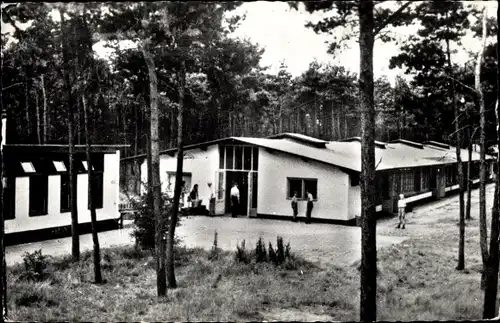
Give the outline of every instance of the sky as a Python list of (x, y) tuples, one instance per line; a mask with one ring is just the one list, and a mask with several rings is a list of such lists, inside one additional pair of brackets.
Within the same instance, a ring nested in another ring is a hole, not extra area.
[[(261, 65), (270, 67), (269, 72), (276, 73), (282, 61), (286, 63), (289, 71), (293, 76), (297, 76), (304, 72), (313, 60), (323, 63), (338, 64), (355, 73), (359, 73), (359, 47), (354, 38), (346, 44), (347, 48), (334, 56), (327, 53), (328, 45), (327, 43), (331, 36), (322, 34), (317, 34), (311, 29), (304, 26), (309, 21), (317, 21), (324, 17), (323, 13), (317, 12), (313, 14), (307, 13), (302, 7), (299, 11), (289, 8), (288, 3), (280, 2), (255, 1), (245, 3), (234, 12), (238, 14), (246, 13), (246, 18), (232, 36), (246, 38), (266, 49), (261, 59)], [(374, 53), (374, 71), (375, 77), (387, 76), (388, 80), (393, 83), (396, 75), (402, 75), (403, 71), (396, 69), (389, 69), (389, 59), (398, 53), (398, 43), (383, 43), (379, 40), (375, 42)], [(480, 41), (467, 34), (463, 41), (463, 48), (454, 48), (458, 51), (453, 58), (458, 63), (463, 63), (470, 59), (467, 51), (476, 51)], [(411, 34), (416, 32), (417, 26), (392, 28), (391, 31), (398, 41), (402, 41)], [(487, 2), (489, 16), (496, 15), (497, 1), (466, 1), (480, 6)], [(105, 56), (109, 49), (104, 49), (102, 42), (94, 45), (94, 50), (101, 56)], [(388, 1), (385, 5), (392, 7), (398, 7), (395, 1)], [(12, 28), (2, 23), (2, 33)], [(336, 31), (337, 36), (346, 31), (339, 27)]]

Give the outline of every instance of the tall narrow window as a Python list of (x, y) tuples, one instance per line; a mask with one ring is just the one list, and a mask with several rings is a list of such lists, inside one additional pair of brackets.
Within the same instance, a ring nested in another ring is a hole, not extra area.
[(29, 177), (29, 216), (36, 216), (47, 215), (48, 193), (48, 175), (34, 175)]
[(235, 158), (235, 169), (238, 170), (242, 170), (243, 168), (243, 148), (240, 146), (236, 146), (235, 149), (234, 160)]
[(60, 193), (60, 211), (61, 213), (70, 212), (71, 207), (70, 206), (70, 191), (69, 180), (69, 176), (68, 174), (64, 174), (60, 176), (61, 180)]
[(224, 160), (225, 150), (224, 146), (219, 145), (219, 169), (224, 169)]
[(222, 171), (221, 170), (218, 174), (218, 178), (217, 199), (220, 200), (224, 199), (224, 172)]
[(233, 169), (233, 147), (226, 147), (226, 169)]
[(244, 147), (244, 170), (251, 170), (252, 152), (252, 148), (250, 147)]
[(254, 170), (258, 170), (258, 163), (259, 159), (258, 152), (258, 147), (253, 147), (253, 158), (252, 169)]
[[(94, 205), (95, 209), (99, 209), (103, 208), (103, 173), (98, 172), (93, 174), (93, 178), (91, 182), (92, 188), (92, 193)], [(89, 203), (88, 207), (90, 210), (90, 197), (88, 203)]]

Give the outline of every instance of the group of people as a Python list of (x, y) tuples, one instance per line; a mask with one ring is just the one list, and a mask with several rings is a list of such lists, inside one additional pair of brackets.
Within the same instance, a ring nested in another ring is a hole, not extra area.
[[(309, 190), (306, 190), (307, 201), (306, 210), (306, 217), (305, 224), (310, 224), (313, 207), (313, 202), (314, 198), (312, 194)], [(297, 193), (295, 190), (292, 198), (291, 205), (293, 212), (293, 217), (292, 221), (297, 223), (298, 207), (298, 202)]]
[[(199, 205), (199, 201), (200, 201), (198, 189), (198, 184), (195, 184), (192, 189), (187, 198), (188, 205), (190, 205), (190, 207), (198, 207)], [(209, 189), (210, 193), (209, 194), (209, 215), (211, 216), (215, 215), (215, 194), (212, 188), (212, 183), (208, 181), (207, 185)], [(184, 189), (185, 182), (183, 180), (182, 184)]]

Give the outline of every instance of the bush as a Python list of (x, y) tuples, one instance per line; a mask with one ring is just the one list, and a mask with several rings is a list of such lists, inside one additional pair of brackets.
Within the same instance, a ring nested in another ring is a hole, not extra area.
[(283, 238), (280, 236), (278, 236), (277, 239), (276, 262), (276, 265), (281, 265), (285, 260), (285, 252), (283, 242)]
[(271, 242), (269, 242), (268, 249), (269, 258), (268, 259), (270, 263), (276, 264), (277, 262), (277, 258), (276, 253), (273, 247)]
[(236, 262), (242, 262), (246, 264), (249, 264), (251, 260), (251, 257), (249, 253), (246, 249), (245, 244), (245, 240), (243, 240), (240, 246), (238, 243), (236, 247), (237, 249), (235, 253), (235, 258)]
[(256, 245), (255, 254), (256, 262), (267, 262), (268, 260), (265, 245), (264, 241), (262, 237), (260, 237)]
[[(135, 227), (131, 235), (135, 239), (138, 246), (144, 250), (149, 250), (154, 251), (155, 245), (155, 220), (152, 208), (149, 207), (148, 200), (149, 193), (147, 193), (132, 201), (133, 206), (137, 211), (137, 215), (135, 221)], [(167, 236), (170, 217), (172, 210), (172, 205), (169, 201), (168, 195), (164, 193), (162, 196), (162, 206), (161, 214), (164, 220), (165, 227), (162, 231), (165, 237)], [(180, 239), (176, 238), (175, 242), (176, 246), (180, 243)], [(176, 226), (180, 225), (179, 217)]]
[(48, 263), (47, 256), (42, 254), (42, 250), (38, 250), (32, 253), (25, 252), (23, 256), (24, 268), (25, 270), (21, 277), (27, 280), (37, 281), (41, 281), (48, 278), (49, 274), (47, 270)]

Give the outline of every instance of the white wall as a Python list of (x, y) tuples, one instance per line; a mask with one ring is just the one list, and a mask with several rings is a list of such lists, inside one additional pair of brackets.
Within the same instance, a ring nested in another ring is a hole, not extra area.
[[(191, 173), (191, 187), (186, 187), (189, 192), (194, 184), (198, 184), (199, 197), (203, 200), (203, 204), (208, 208), (209, 189), (207, 185), (208, 182), (212, 182), (212, 188), (216, 189), (216, 172), (219, 167), (219, 160), (218, 145), (210, 145), (206, 151), (199, 149), (186, 150), (185, 153), (188, 157), (183, 160), (183, 173)], [(160, 178), (162, 185), (162, 191), (166, 191), (168, 183), (168, 176), (167, 172), (175, 172), (177, 167), (177, 156), (172, 157), (166, 154), (162, 154), (160, 157)], [(147, 182), (147, 161), (145, 160), (141, 166), (141, 181), (145, 183)]]
[(1, 132), (2, 138), (0, 148), (1, 149), (5, 143), (6, 135), (6, 118), (2, 118), (2, 134)]
[[(349, 178), (347, 174), (341, 171), (336, 167), (312, 161), (305, 162), (300, 158), (294, 157), (284, 153), (276, 152), (272, 154), (259, 147), (258, 193), (258, 202), (257, 212), (261, 214), (280, 215), (292, 216), (291, 200), (287, 199), (287, 177), (310, 178), (316, 178), (318, 182), (318, 200), (314, 203), (314, 207), (312, 213), (312, 218), (317, 218), (341, 220), (349, 220), (348, 196)], [(304, 217), (306, 210), (306, 201), (299, 201), (298, 205), (299, 217)]]
[(349, 209), (349, 219), (355, 218), (357, 216), (361, 216), (361, 194), (360, 185), (356, 186), (350, 186), (349, 189), (348, 199)]
[[(52, 227), (66, 226), (71, 224), (71, 212), (60, 213), (60, 190), (61, 180), (59, 175), (52, 175), (48, 177), (48, 215), (29, 217), (29, 177), (20, 177), (16, 178), (15, 197), (16, 201), (15, 206), (15, 219), (5, 221), (5, 227), (6, 233), (18, 232), (34, 230)], [(116, 219), (119, 217), (118, 203), (119, 193), (119, 163), (120, 155), (118, 150), (115, 154), (104, 154), (104, 161), (103, 188), (103, 208), (96, 210), (97, 220)], [(90, 212), (88, 209), (88, 178), (87, 174), (79, 174), (77, 180), (77, 196), (78, 218), (79, 223), (86, 223), (90, 222)]]

